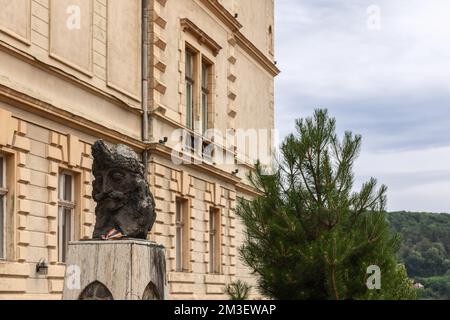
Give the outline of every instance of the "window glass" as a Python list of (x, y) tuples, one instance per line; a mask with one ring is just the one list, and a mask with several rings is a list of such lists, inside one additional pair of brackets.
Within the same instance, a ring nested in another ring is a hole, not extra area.
[(220, 229), (219, 231), (220, 225), (220, 210), (211, 207), (209, 214), (209, 273), (216, 274), (220, 273)]
[(5, 236), (5, 215), (4, 210), (5, 206), (4, 197), (3, 195), (0, 195), (0, 259), (4, 258)]
[(59, 193), (58, 216), (58, 258), (59, 262), (66, 262), (67, 251), (69, 242), (73, 240), (73, 228), (74, 220), (75, 204), (73, 201), (74, 179), (73, 175), (66, 173), (61, 173), (59, 179)]
[(5, 176), (4, 169), (4, 158), (2, 157), (0, 157), (0, 187), (5, 187), (4, 180), (4, 174)]
[(177, 200), (176, 207), (176, 270), (178, 271), (182, 271), (183, 269), (183, 222), (182, 218), (183, 214), (183, 206), (181, 202), (181, 200)]
[(186, 79), (186, 126), (191, 129), (193, 129), (194, 113), (194, 59), (194, 55), (191, 51), (187, 49), (186, 52), (185, 81)]
[(6, 220), (6, 196), (7, 192), (6, 185), (6, 162), (4, 157), (0, 156), (0, 259), (5, 258), (5, 249), (6, 243), (5, 245), (6, 239), (5, 241), (6, 234), (5, 230), (6, 226), (5, 224)]
[(202, 128), (204, 134), (208, 128), (209, 98), (209, 70), (210, 66), (203, 62), (202, 67), (202, 87), (201, 106), (202, 110), (201, 114), (202, 118)]

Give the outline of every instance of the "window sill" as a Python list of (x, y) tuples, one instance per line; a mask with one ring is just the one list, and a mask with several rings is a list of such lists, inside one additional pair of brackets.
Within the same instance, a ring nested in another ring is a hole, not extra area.
[(169, 282), (186, 283), (195, 283), (195, 279), (196, 275), (192, 273), (183, 271), (179, 272), (172, 272), (168, 273), (168, 280)]
[(0, 259), (0, 276), (13, 276), (26, 277), (30, 276), (30, 263), (23, 263), (15, 261), (13, 261), (5, 259)]
[(220, 285), (226, 284), (226, 278), (224, 275), (220, 274), (208, 274), (204, 275), (204, 280), (205, 284), (222, 284)]

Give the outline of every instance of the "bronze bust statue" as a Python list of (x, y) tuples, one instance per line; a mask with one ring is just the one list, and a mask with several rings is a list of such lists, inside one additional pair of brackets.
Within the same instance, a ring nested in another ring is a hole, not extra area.
[(155, 202), (145, 178), (145, 170), (136, 153), (130, 148), (121, 144), (111, 147), (107, 146), (102, 140), (97, 140), (92, 148), (92, 154), (94, 158), (93, 171), (94, 178), (92, 195), (97, 205), (95, 210), (96, 222), (92, 238), (104, 240), (126, 238), (146, 239), (154, 223), (156, 217), (155, 208)]

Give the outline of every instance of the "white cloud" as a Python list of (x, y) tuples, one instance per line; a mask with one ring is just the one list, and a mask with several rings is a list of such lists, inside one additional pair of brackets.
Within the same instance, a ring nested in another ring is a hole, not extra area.
[[(432, 6), (429, 2), (392, 0), (376, 1), (381, 10), (381, 31), (370, 31), (366, 25), (367, 15), (366, 11), (370, 1), (349, 1), (337, 6), (333, 1), (322, 1), (319, 7), (313, 0), (301, 2), (291, 1), (279, 2), (278, 27), (278, 58), (282, 57), (280, 64), (283, 73), (280, 82), (292, 90), (305, 95), (335, 98), (348, 96), (363, 97), (382, 95), (395, 95), (401, 92), (405, 93), (418, 89), (422, 90), (435, 89), (450, 91), (448, 80), (450, 65), (448, 58), (450, 54), (450, 1), (434, 1)], [(323, 3), (330, 3), (328, 7)]]
[(449, 162), (450, 158), (450, 147), (442, 147), (440, 148), (434, 148), (415, 150), (388, 152), (390, 153), (363, 153), (358, 160), (355, 168), (360, 175), (381, 174), (409, 174), (413, 175), (417, 173), (422, 173), (427, 172), (432, 173), (438, 171), (446, 172), (450, 173), (450, 166)]
[[(283, 135), (294, 129), (293, 119), (312, 115), (313, 108), (326, 107), (337, 119), (339, 131), (350, 130), (363, 135), (363, 151), (356, 167), (358, 182), (372, 175), (389, 186), (389, 210), (450, 211), (450, 121), (450, 0), (423, 1), (419, 0), (351, 0), (338, 2), (331, 0), (284, 0), (276, 2), (277, 12), (277, 60), (282, 73), (276, 81), (277, 107), (277, 126)], [(377, 4), (381, 10), (381, 31), (368, 30), (366, 24), (368, 5)]]
[(372, 176), (376, 177), (380, 183), (388, 185), (388, 209), (393, 211), (398, 210), (423, 211), (450, 212), (450, 168), (449, 164), (450, 154), (450, 147), (442, 147), (417, 150), (404, 151), (385, 153), (363, 153), (355, 165), (355, 172), (357, 172), (357, 180), (360, 184)]

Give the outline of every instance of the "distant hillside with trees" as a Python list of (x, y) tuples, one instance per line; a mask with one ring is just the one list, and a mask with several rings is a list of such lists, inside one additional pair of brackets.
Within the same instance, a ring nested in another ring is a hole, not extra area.
[(440, 213), (442, 214), (409, 212), (392, 212), (387, 215), (387, 217), (392, 229), (400, 235), (402, 239), (401, 247), (398, 253), (398, 257), (406, 266), (408, 276), (426, 287), (419, 291), (419, 297), (423, 299), (445, 299), (450, 300), (450, 214)]

